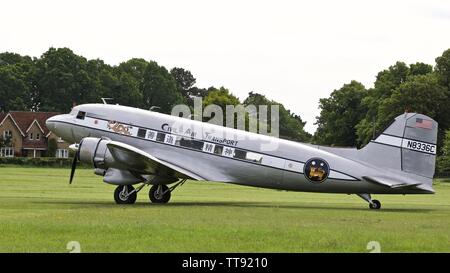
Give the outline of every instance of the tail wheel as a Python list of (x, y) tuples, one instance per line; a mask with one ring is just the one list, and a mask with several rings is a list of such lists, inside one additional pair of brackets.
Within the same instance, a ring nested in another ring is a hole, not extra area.
[(372, 209), (379, 209), (381, 208), (381, 204), (380, 201), (376, 200), (372, 200), (372, 203), (369, 204), (369, 208)]
[(171, 197), (171, 192), (167, 186), (165, 185), (156, 185), (152, 186), (149, 192), (149, 197), (152, 203), (168, 203)]
[(115, 189), (114, 194), (114, 198), (116, 203), (119, 204), (134, 204), (136, 201), (137, 197), (137, 193), (132, 185), (120, 185)]

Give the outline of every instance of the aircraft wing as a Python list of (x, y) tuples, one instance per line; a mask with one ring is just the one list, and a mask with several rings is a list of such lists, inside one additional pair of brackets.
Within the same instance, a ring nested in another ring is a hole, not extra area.
[(140, 173), (155, 174), (166, 173), (171, 173), (178, 177), (192, 178), (198, 180), (204, 180), (202, 177), (180, 167), (165, 161), (159, 159), (152, 155), (133, 146), (120, 142), (112, 141), (106, 144), (107, 147), (115, 161), (115, 164), (120, 165), (121, 168)]

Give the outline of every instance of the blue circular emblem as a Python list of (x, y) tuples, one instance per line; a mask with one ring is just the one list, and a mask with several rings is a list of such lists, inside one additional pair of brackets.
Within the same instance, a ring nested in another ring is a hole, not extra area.
[(324, 160), (319, 158), (312, 158), (305, 163), (304, 170), (304, 174), (307, 179), (312, 182), (316, 183), (320, 183), (324, 181), (325, 181), (329, 174), (330, 170), (328, 163)]

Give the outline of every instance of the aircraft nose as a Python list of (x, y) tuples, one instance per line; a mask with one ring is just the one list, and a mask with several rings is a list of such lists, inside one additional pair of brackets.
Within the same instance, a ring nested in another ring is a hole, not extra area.
[(46, 126), (50, 131), (55, 132), (56, 128), (56, 117), (54, 116), (55, 117), (51, 117), (45, 121), (46, 125)]

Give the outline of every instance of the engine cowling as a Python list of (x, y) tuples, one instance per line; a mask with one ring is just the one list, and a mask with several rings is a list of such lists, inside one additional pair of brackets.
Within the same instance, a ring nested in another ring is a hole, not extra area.
[(107, 145), (111, 140), (100, 138), (87, 137), (82, 139), (79, 146), (79, 160), (84, 163), (92, 164), (93, 168), (103, 169), (107, 169), (113, 162), (111, 155), (108, 150)]
[(78, 159), (84, 163), (91, 164), (94, 169), (94, 173), (104, 177), (103, 181), (110, 184), (118, 185), (122, 185), (141, 182), (147, 179), (141, 175), (129, 172), (131, 171), (121, 169), (115, 161), (106, 145), (112, 141), (104, 138), (84, 137), (80, 143), (78, 149)]

